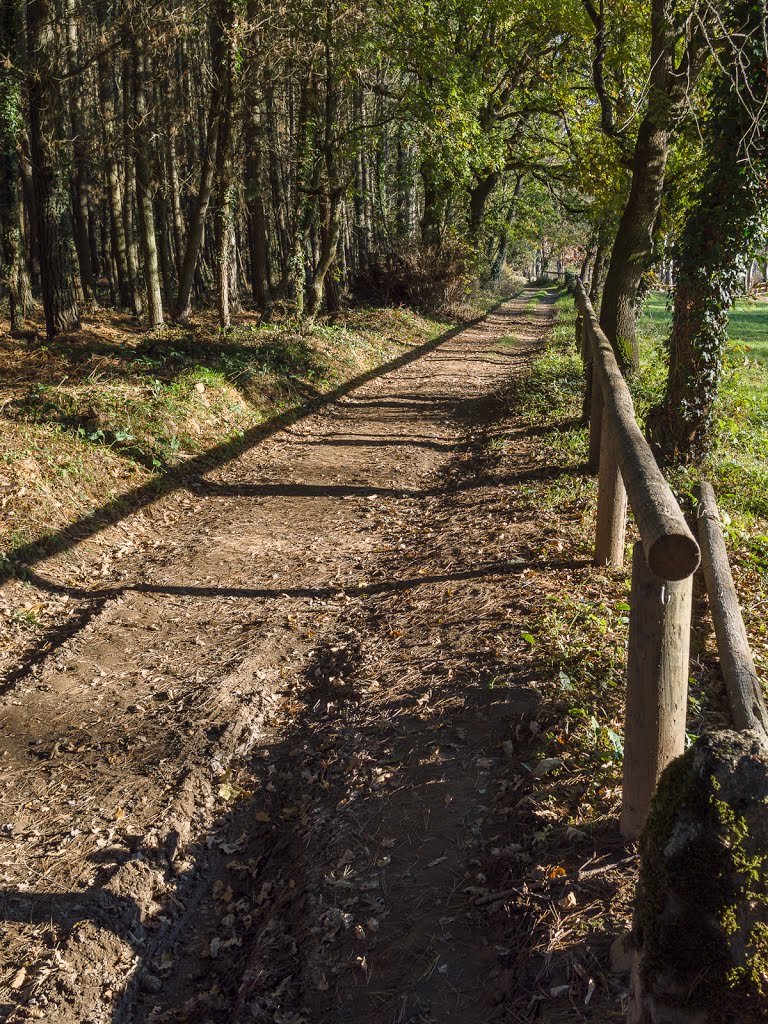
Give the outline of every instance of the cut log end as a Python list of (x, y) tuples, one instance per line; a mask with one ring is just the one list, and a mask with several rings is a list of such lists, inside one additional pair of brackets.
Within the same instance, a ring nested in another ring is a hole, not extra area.
[(676, 581), (684, 579), (693, 574), (699, 566), (701, 558), (699, 546), (690, 533), (666, 534), (647, 544), (645, 550), (648, 566), (657, 577), (669, 581)]

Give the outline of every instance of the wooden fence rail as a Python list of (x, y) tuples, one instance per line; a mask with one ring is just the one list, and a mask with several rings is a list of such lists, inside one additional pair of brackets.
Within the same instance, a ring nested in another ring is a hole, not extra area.
[(682, 580), (692, 575), (700, 561), (699, 547), (672, 492), (664, 478), (636, 421), (633, 402), (609, 341), (601, 329), (581, 281), (576, 279), (576, 296), (593, 363), (594, 381), (600, 386), (592, 388), (593, 418), (597, 418), (595, 404), (601, 403), (600, 418), (601, 432), (598, 522), (595, 550), (596, 564), (623, 565), (626, 501), (620, 491), (621, 484), (625, 489), (637, 524), (648, 565), (655, 575), (666, 580)]
[(760, 682), (758, 678), (729, 564), (721, 523), (713, 488), (708, 482), (702, 481), (698, 488), (697, 526), (702, 550), (702, 567), (705, 578), (722, 671), (734, 725), (740, 730), (755, 730), (768, 740), (768, 716)]
[(575, 280), (575, 294), (583, 333), (582, 352), (591, 357), (593, 377), (591, 419), (591, 449), (596, 447), (596, 430), (600, 439), (598, 502), (595, 553), (595, 564), (621, 566), (624, 558), (627, 500), (633, 511), (640, 537), (633, 554), (621, 830), (626, 837), (638, 836), (662, 770), (684, 749), (689, 652), (692, 576), (700, 561), (699, 546), (636, 421), (633, 402), (609, 341), (601, 329), (580, 279)]

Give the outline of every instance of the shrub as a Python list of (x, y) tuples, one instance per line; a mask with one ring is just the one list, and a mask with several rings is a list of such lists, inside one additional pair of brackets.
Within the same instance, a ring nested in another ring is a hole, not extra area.
[(418, 243), (402, 243), (370, 257), (366, 268), (358, 274), (353, 284), (353, 291), (357, 297), (372, 304), (388, 306), (406, 305), (427, 312), (441, 312), (455, 310), (469, 297), (474, 277), (474, 254), (466, 243), (456, 238), (447, 238), (439, 245), (425, 245)]

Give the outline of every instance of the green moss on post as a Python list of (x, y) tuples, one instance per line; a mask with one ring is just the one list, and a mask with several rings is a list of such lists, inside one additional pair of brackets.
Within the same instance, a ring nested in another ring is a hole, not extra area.
[(640, 841), (641, 863), (633, 935), (636, 952), (630, 1022), (640, 1024), (662, 1021), (669, 1024), (752, 1024), (768, 1019), (768, 749), (756, 734), (723, 732), (706, 736), (668, 767), (663, 775)]

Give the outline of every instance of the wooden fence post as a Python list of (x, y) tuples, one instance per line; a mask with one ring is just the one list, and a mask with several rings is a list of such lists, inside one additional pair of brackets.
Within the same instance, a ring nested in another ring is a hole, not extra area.
[[(603, 406), (603, 400), (598, 368), (591, 354), (591, 346), (587, 336), (586, 344), (590, 355), (590, 363), (592, 375), (590, 421), (589, 444), (588, 465), (590, 472), (595, 473), (599, 469), (602, 432)], [(585, 318), (585, 334), (588, 330)]]
[(648, 567), (642, 545), (638, 541), (633, 548), (632, 578), (627, 677), (627, 700), (624, 745), (623, 796), (620, 828), (626, 838), (636, 838), (644, 822), (657, 782), (664, 767), (684, 750), (687, 698), (692, 589), (692, 576), (673, 582), (664, 581), (654, 575)]
[(577, 324), (580, 340), (580, 352), (585, 371), (585, 379), (589, 379), (588, 393), (585, 397), (584, 413), (589, 405), (589, 442), (588, 469), (590, 473), (596, 473), (599, 467), (603, 400), (598, 369), (594, 361), (588, 321), (585, 310), (583, 309), (581, 295), (577, 285), (575, 292), (578, 311)]
[[(600, 448), (597, 517), (594, 561), (596, 565), (623, 566), (624, 552), (627, 512), (627, 493), (624, 485), (615, 447), (615, 428), (611, 418), (603, 408), (601, 412), (602, 435)], [(599, 392), (599, 381), (595, 381), (597, 385)]]

